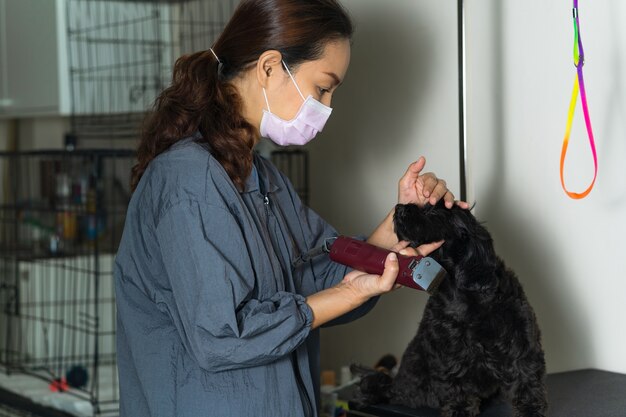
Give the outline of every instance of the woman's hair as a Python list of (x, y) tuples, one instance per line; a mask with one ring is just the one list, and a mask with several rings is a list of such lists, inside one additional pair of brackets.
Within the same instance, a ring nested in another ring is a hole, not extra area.
[(352, 38), (353, 26), (349, 16), (337, 0), (242, 0), (213, 48), (219, 62), (210, 50), (198, 52), (180, 57), (175, 63), (172, 84), (160, 94), (145, 121), (138, 149), (138, 162), (132, 169), (131, 188), (134, 192), (149, 163), (175, 143), (198, 132), (203, 136), (198, 141), (209, 143), (213, 156), (219, 161), (238, 188), (243, 191), (245, 182), (252, 170), (252, 150), (256, 140), (257, 128), (249, 124), (242, 115), (242, 101), (231, 81), (244, 71), (251, 68), (265, 51), (276, 50), (281, 53), (285, 62), (293, 69), (303, 62), (319, 59), (329, 41)]

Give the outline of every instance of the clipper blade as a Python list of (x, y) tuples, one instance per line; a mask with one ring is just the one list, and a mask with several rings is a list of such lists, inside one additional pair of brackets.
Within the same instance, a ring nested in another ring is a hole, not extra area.
[(412, 276), (415, 284), (422, 288), (428, 293), (432, 295), (436, 290), (446, 276), (447, 274), (444, 268), (440, 264), (430, 257), (426, 257), (421, 259), (417, 266), (414, 268)]

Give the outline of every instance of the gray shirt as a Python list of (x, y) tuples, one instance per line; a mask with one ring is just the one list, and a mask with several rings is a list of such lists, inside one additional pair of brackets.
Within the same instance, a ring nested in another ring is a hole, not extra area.
[[(243, 417), (316, 416), (319, 399), (319, 330), (311, 330), (312, 312), (304, 297), (339, 283), (349, 270), (323, 256), (297, 268), (292, 268), (292, 260), (336, 234), (335, 230), (301, 202), (289, 181), (268, 161), (255, 153), (254, 162), (255, 170), (248, 180), (245, 192), (239, 192), (207, 147), (189, 138), (177, 143), (150, 163), (130, 201), (124, 230), (114, 268), (117, 310), (117, 350), (120, 385), (120, 412), (122, 417), (196, 417), (200, 416)], [(347, 322), (365, 314), (377, 301), (373, 299), (357, 309), (330, 324)]]

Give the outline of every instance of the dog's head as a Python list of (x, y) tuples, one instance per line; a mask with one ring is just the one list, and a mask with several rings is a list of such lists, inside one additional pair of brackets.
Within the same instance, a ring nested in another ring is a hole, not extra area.
[(444, 240), (444, 244), (435, 252), (431, 256), (439, 262), (447, 271), (458, 288), (475, 291), (485, 291), (496, 286), (495, 270), (496, 266), (496, 257), (491, 236), (469, 211), (456, 206), (450, 209), (446, 208), (443, 201), (433, 206), (428, 204), (422, 207), (412, 204), (398, 204), (395, 211), (394, 220), (395, 231), (399, 239), (407, 241), (414, 247), (427, 243)]

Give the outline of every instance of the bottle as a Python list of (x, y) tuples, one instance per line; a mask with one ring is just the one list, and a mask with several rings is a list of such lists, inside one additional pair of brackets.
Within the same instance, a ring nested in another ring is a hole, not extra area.
[(89, 185), (86, 194), (86, 225), (85, 229), (87, 241), (92, 241), (96, 239), (98, 234), (97, 213), (97, 195), (95, 183), (95, 178), (91, 177), (88, 183)]
[(57, 205), (56, 220), (56, 235), (60, 241), (51, 243), (49, 248), (56, 249), (56, 252), (60, 252), (61, 247), (67, 249), (76, 238), (78, 225), (76, 214), (72, 209), (71, 198), (72, 200), (72, 184), (70, 176), (65, 172), (59, 172), (56, 178), (56, 201)]

